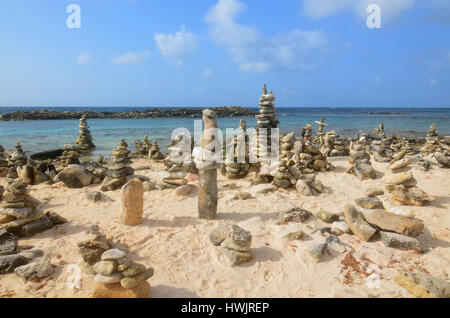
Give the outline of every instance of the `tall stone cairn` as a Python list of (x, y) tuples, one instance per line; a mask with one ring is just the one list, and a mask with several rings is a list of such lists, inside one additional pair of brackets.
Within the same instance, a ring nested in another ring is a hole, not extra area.
[(89, 151), (95, 148), (96, 147), (92, 140), (92, 138), (86, 118), (86, 115), (83, 115), (80, 119), (79, 128), (81, 129), (79, 130), (80, 134), (76, 141), (77, 146), (79, 150), (84, 151)]
[[(257, 121), (256, 131), (258, 139), (258, 154), (263, 154), (270, 153), (271, 149), (271, 130), (278, 127), (279, 122), (276, 118), (276, 112), (274, 104), (275, 96), (273, 92), (268, 93), (266, 84), (264, 84), (263, 93), (259, 101), (259, 108), (260, 114), (256, 115)], [(259, 134), (261, 129), (267, 129), (267, 152), (263, 146), (259, 144)]]

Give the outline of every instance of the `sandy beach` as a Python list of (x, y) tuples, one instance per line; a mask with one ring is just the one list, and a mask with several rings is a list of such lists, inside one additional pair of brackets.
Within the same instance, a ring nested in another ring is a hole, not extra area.
[[(322, 262), (316, 263), (304, 253), (306, 249), (323, 238), (320, 232), (309, 234), (316, 228), (327, 225), (315, 217), (304, 223), (279, 224), (278, 214), (296, 206), (305, 209), (316, 215), (321, 210), (342, 215), (346, 204), (364, 196), (364, 191), (369, 188), (385, 188), (380, 178), (387, 172), (387, 164), (371, 161), (377, 173), (377, 179), (361, 181), (355, 176), (344, 172), (350, 165), (347, 157), (327, 159), (337, 168), (333, 171), (318, 174), (317, 178), (326, 186), (328, 193), (310, 197), (301, 196), (295, 189), (285, 190), (281, 189), (267, 194), (257, 194), (248, 179), (230, 181), (219, 175), (219, 194), (218, 221), (200, 220), (197, 215), (197, 192), (185, 197), (177, 197), (173, 189), (148, 191), (144, 195), (144, 221), (140, 226), (130, 227), (120, 224), (117, 219), (121, 204), (120, 191), (104, 193), (112, 200), (95, 203), (86, 199), (87, 192), (99, 191), (99, 184), (79, 189), (68, 189), (62, 184), (29, 186), (30, 194), (41, 201), (43, 209), (53, 211), (67, 219), (68, 223), (19, 241), (19, 245), (41, 249), (54, 267), (54, 274), (38, 282), (22, 283), (14, 273), (0, 276), (0, 297), (90, 297), (93, 276), (82, 271), (81, 289), (71, 289), (66, 282), (73, 273), (68, 271), (82, 262), (76, 243), (81, 240), (91, 225), (97, 224), (102, 232), (119, 244), (127, 244), (134, 260), (155, 269), (155, 274), (149, 281), (152, 287), (150, 298), (243, 297), (412, 297), (407, 291), (392, 281), (392, 276), (399, 270), (428, 274), (448, 281), (450, 273), (450, 172), (434, 163), (428, 173), (413, 163), (411, 170), (421, 189), (435, 197), (435, 202), (422, 207), (403, 207), (413, 216), (423, 221), (426, 227), (418, 238), (424, 252), (402, 251), (384, 246), (380, 240), (364, 242), (349, 234), (340, 235), (340, 241), (348, 246), (346, 252), (329, 248), (329, 253)], [(233, 222), (253, 234), (252, 251), (255, 257), (253, 261), (237, 266), (230, 266), (220, 249), (212, 245), (209, 239), (210, 232), (219, 225)], [(148, 177), (157, 183), (162, 164), (143, 159), (133, 160), (132, 167), (151, 166), (150, 170), (137, 171), (136, 174)], [(283, 236), (299, 229), (308, 235), (301, 241), (289, 241)], [(345, 266), (344, 256), (350, 251), (357, 263), (354, 267)], [(250, 192), (253, 198), (246, 200), (233, 200), (237, 192)], [(239, 188), (230, 191), (225, 185), (235, 183)], [(375, 276), (380, 283), (371, 284)]]

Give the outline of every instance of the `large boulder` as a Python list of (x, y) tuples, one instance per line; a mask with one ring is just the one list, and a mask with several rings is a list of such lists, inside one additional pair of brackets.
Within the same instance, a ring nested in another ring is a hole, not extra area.
[(70, 165), (60, 172), (55, 178), (55, 182), (62, 182), (69, 188), (82, 188), (91, 184), (93, 178), (93, 174), (82, 166), (80, 165)]

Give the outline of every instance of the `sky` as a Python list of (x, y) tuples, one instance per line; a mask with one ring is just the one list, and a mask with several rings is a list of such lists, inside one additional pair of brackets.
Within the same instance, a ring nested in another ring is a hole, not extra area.
[[(450, 107), (450, 0), (194, 0), (0, 0), (0, 106), (60, 106), (201, 107), (237, 105), (247, 107), (256, 107), (264, 83), (276, 94), (276, 107)], [(369, 28), (366, 20), (372, 21), (374, 11), (366, 12), (373, 3), (380, 8), (380, 28)], [(80, 8), (80, 28), (68, 28), (75, 24), (73, 3)]]

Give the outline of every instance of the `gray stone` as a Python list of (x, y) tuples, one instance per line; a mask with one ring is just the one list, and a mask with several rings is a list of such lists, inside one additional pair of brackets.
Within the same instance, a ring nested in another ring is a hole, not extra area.
[(141, 274), (145, 272), (146, 271), (146, 267), (144, 265), (135, 263), (132, 263), (130, 267), (126, 270), (122, 272), (122, 275), (125, 277), (133, 277)]
[(293, 208), (289, 210), (281, 213), (279, 218), (282, 223), (296, 222), (294, 223), (306, 222), (311, 216), (312, 218), (312, 213), (303, 209), (297, 208)]
[(9, 255), (18, 253), (18, 242), (17, 238), (14, 234), (10, 233), (4, 229), (0, 229), (0, 255)]
[(82, 258), (85, 262), (89, 264), (93, 264), (97, 262), (101, 259), (101, 255), (103, 254), (105, 250), (97, 247), (93, 247), (83, 246), (84, 247), (80, 247), (79, 251)]
[(397, 249), (406, 250), (419, 249), (419, 242), (417, 239), (407, 236), (395, 233), (381, 231), (380, 233), (384, 244), (388, 247), (396, 248)]
[(45, 214), (42, 218), (36, 221), (29, 223), (25, 225), (21, 228), (20, 235), (28, 237), (38, 233), (40, 233), (52, 228), (54, 225), (46, 215)]
[(383, 208), (382, 203), (378, 198), (374, 197), (367, 197), (365, 198), (360, 198), (355, 200), (356, 203), (360, 206), (367, 209), (374, 209)]
[(99, 261), (94, 265), (92, 266), (92, 270), (99, 274), (106, 276), (112, 275), (117, 269), (118, 265), (116, 262), (112, 261)]
[(225, 255), (229, 260), (232, 266), (238, 265), (247, 262), (251, 261), (254, 257), (252, 253), (248, 252), (240, 252), (232, 250), (226, 249), (224, 249), (224, 253)]
[(314, 245), (310, 248), (306, 250), (306, 253), (317, 263), (319, 263), (321, 261), (327, 250), (328, 244), (324, 243), (320, 243), (322, 244), (316, 244)]
[(450, 298), (450, 283), (442, 279), (422, 274), (417, 273), (417, 275), (409, 272), (403, 271), (397, 274), (394, 278), (394, 281), (399, 285), (407, 290), (413, 295), (418, 298)]
[(123, 251), (119, 249), (109, 249), (102, 254), (101, 259), (104, 260), (118, 260), (123, 258), (126, 257), (126, 253)]
[(223, 225), (216, 228), (211, 232), (210, 236), (210, 240), (214, 246), (220, 246), (226, 239), (230, 234), (232, 230), (233, 226), (234, 225), (229, 224), (227, 225)]
[(48, 259), (44, 258), (36, 261), (32, 263), (18, 267), (14, 270), (15, 274), (25, 282), (31, 280), (39, 280), (46, 277), (50, 276), (53, 272), (53, 268)]
[(154, 274), (154, 268), (150, 268), (135, 276), (131, 277), (124, 277), (120, 282), (123, 288), (129, 289), (133, 288), (137, 286), (143, 281), (145, 281), (151, 278)]
[(0, 274), (6, 274), (11, 273), (15, 270), (14, 269), (20, 266), (27, 264), (29, 260), (23, 256), (17, 254), (15, 255), (11, 255), (1, 256), (0, 259)]
[(364, 218), (352, 205), (349, 204), (345, 206), (344, 215), (345, 220), (347, 224), (351, 230), (356, 236), (364, 241), (369, 241), (372, 236), (376, 233), (376, 229), (373, 228), (370, 224), (366, 222)]
[(374, 188), (370, 188), (366, 190), (365, 193), (368, 197), (375, 197), (381, 195), (385, 194), (383, 193), (385, 192), (381, 189)]

